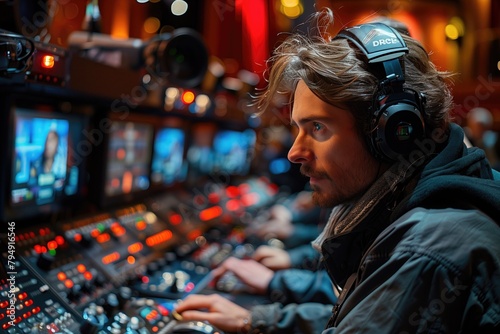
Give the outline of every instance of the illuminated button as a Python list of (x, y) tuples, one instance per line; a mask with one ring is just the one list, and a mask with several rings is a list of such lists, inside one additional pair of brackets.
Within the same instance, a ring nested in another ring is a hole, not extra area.
[(68, 280), (65, 280), (64, 285), (67, 286), (65, 287), (69, 289), (73, 287), (74, 285), (73, 281), (70, 279), (66, 279)]
[(83, 264), (78, 264), (77, 267), (77, 269), (79, 273), (83, 273), (87, 270), (85, 265)]
[(18, 296), (18, 299), (21, 300), (23, 300), (28, 296), (26, 292), (22, 292), (24, 293), (20, 293)]
[(34, 303), (32, 299), (28, 299), (30, 300), (26, 300), (24, 303), (25, 306), (28, 307), (32, 305)]
[(57, 275), (58, 280), (63, 281), (67, 279), (67, 277), (65, 273), (63, 272), (59, 272)]
[(55, 60), (54, 56), (50, 55), (44, 55), (42, 58), (41, 62), (41, 66), (48, 69), (53, 68), (55, 64)]
[(91, 272), (87, 271), (83, 273), (84, 278), (89, 281), (93, 278), (93, 276)]
[(147, 225), (145, 221), (143, 220), (137, 221), (135, 225), (137, 230), (141, 231), (145, 229), (146, 229)]
[(56, 241), (58, 245), (63, 245), (65, 242), (64, 238), (62, 236), (58, 236), (55, 238), (55, 242)]
[(170, 221), (173, 225), (177, 225), (181, 223), (182, 221), (182, 216), (179, 214), (172, 214), (169, 219)]

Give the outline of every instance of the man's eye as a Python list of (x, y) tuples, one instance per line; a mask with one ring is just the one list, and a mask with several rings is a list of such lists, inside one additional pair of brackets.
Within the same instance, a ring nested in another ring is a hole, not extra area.
[(313, 125), (315, 131), (318, 131), (322, 129), (322, 125), (320, 123), (314, 122)]

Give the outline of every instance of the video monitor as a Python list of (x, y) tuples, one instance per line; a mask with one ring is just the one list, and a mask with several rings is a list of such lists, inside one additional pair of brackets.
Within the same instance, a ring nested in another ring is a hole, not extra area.
[(221, 130), (216, 133), (213, 143), (214, 171), (218, 173), (223, 173), (233, 175), (245, 175), (249, 172), (251, 161), (254, 151), (256, 139), (256, 134), (254, 130), (248, 129), (242, 131), (228, 130)]
[(65, 114), (50, 110), (43, 109), (14, 107), (14, 117), (10, 174), (10, 188), (7, 195), (8, 201), (7, 216), (13, 218), (21, 218), (44, 213), (54, 213), (71, 199), (81, 196), (85, 164), (85, 152), (80, 152), (79, 145), (83, 139), (82, 135), (85, 128), (85, 118), (80, 115)]
[(187, 165), (184, 159), (185, 135), (184, 130), (179, 128), (164, 127), (157, 130), (155, 136), (152, 161), (151, 170), (151, 179), (152, 183), (162, 185), (172, 185), (185, 180), (187, 172)]
[(187, 159), (189, 166), (189, 178), (191, 183), (196, 183), (199, 179), (211, 174), (214, 172), (213, 141), (214, 138), (217, 131), (217, 127), (215, 123), (196, 123), (191, 126), (189, 147), (187, 151)]
[(104, 194), (108, 199), (119, 196), (125, 196), (144, 191), (150, 188), (150, 171), (153, 134), (153, 127), (151, 124), (127, 121), (113, 121), (110, 130), (106, 155), (105, 185)]

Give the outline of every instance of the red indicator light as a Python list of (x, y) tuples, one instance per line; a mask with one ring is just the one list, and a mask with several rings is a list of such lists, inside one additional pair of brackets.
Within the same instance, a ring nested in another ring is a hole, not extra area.
[(48, 242), (47, 247), (49, 250), (53, 250), (57, 248), (58, 245), (56, 241), (54, 240), (52, 240)]
[(81, 241), (83, 238), (81, 234), (80, 233), (76, 233), (78, 234), (75, 234), (73, 238), (74, 238), (75, 242), (77, 242), (77, 243)]
[(201, 211), (199, 215), (199, 216), (202, 221), (206, 221), (219, 217), (223, 212), (222, 208), (219, 206), (214, 206), (209, 208), (208, 208)]
[(177, 225), (181, 223), (182, 221), (182, 216), (179, 214), (172, 214), (169, 219), (170, 219), (170, 221), (173, 225)]
[(63, 245), (65, 243), (65, 239), (61, 236), (56, 236), (55, 241), (56, 241), (58, 245)]
[(111, 237), (110, 236), (108, 233), (104, 233), (100, 235), (99, 234), (96, 239), (98, 243), (104, 243), (110, 240)]
[(233, 198), (239, 195), (240, 193), (240, 189), (238, 187), (234, 186), (230, 186), (226, 188), (226, 194), (229, 198)]
[(181, 100), (182, 98), (182, 102), (186, 104), (190, 104), (194, 101), (195, 97), (194, 93), (190, 91), (185, 91), (182, 95)]
[(55, 60), (54, 56), (48, 55), (46, 55), (42, 57), (41, 66), (44, 68), (49, 68), (47, 69), (53, 68), (55, 64)]
[(230, 199), (226, 204), (226, 208), (230, 211), (236, 211), (240, 209), (241, 207), (239, 200), (235, 199)]

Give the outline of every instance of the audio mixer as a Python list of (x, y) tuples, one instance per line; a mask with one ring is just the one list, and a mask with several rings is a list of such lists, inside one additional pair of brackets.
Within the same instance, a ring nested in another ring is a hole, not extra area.
[[(250, 196), (259, 197), (264, 207), (275, 192), (265, 184), (257, 182), (252, 186), (226, 187), (215, 194), (207, 195), (208, 201), (196, 209), (188, 202), (180, 203), (181, 199), (190, 197), (164, 195), (148, 200), (144, 203), (56, 224), (16, 230), (16, 273), (15, 291), (11, 291), (8, 277), (1, 280), (0, 293), (0, 329), (6, 333), (72, 333), (76, 334), (133, 333), (141, 334), (189, 332), (196, 333), (216, 333), (217, 329), (203, 322), (182, 322), (172, 315), (173, 305), (188, 294), (213, 291), (211, 271), (229, 256), (245, 257), (253, 252), (254, 246), (246, 241), (241, 224), (246, 219), (235, 204), (246, 208), (245, 213), (259, 206), (256, 200), (249, 202)], [(222, 213), (209, 215), (205, 211), (220, 206)], [(191, 205), (190, 215), (186, 215), (177, 208)], [(15, 313), (9, 310), (11, 296), (15, 296)], [(2, 260), (6, 263), (7, 253), (2, 252)]]

